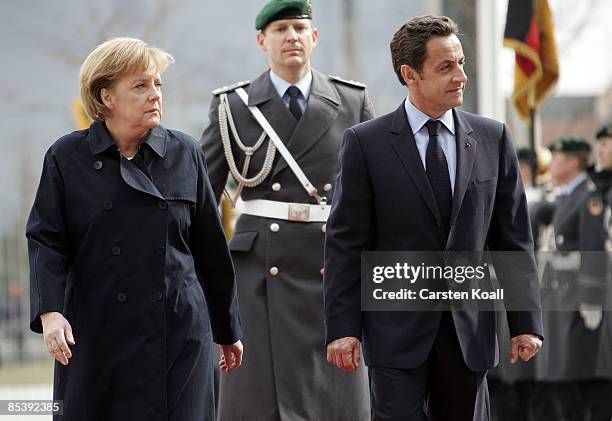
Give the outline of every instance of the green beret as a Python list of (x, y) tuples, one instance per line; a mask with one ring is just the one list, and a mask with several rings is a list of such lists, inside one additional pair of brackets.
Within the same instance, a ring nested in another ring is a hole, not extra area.
[(532, 157), (532, 152), (530, 148), (526, 147), (522, 146), (524, 147), (518, 147), (517, 150), (517, 156), (519, 161), (526, 161), (531, 159)]
[(596, 139), (598, 140), (603, 138), (612, 137), (612, 123), (610, 124), (604, 125), (596, 134)]
[(590, 144), (584, 139), (580, 138), (573, 138), (562, 138), (550, 144), (547, 148), (552, 152), (562, 152), (566, 153), (579, 152), (590, 152), (591, 148)]
[(257, 16), (255, 22), (255, 30), (262, 30), (271, 22), (284, 19), (312, 19), (312, 15), (311, 0), (270, 0), (261, 10)]

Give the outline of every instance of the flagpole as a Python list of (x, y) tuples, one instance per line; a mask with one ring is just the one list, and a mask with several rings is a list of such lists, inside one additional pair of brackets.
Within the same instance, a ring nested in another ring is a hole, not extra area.
[(531, 183), (533, 187), (537, 187), (538, 165), (537, 146), (539, 142), (537, 140), (537, 121), (538, 115), (535, 104), (535, 86), (533, 83), (528, 94), (530, 130), (529, 135), (529, 141), (531, 153), (530, 165), (532, 177)]

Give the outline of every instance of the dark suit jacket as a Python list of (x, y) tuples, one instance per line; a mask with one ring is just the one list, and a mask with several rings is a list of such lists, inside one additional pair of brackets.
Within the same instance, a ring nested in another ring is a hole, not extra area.
[[(345, 133), (340, 152), (340, 172), (337, 180), (331, 214), (328, 221), (325, 255), (325, 309), (327, 342), (349, 335), (362, 338), (365, 363), (370, 366), (412, 368), (420, 365), (426, 360), (435, 338), (441, 312), (360, 312), (360, 252), (366, 250), (407, 250), (422, 251), (433, 250), (478, 251), (490, 250), (523, 251), (529, 258), (521, 268), (495, 261), (495, 267), (502, 286), (534, 311), (511, 312), (507, 314), (511, 336), (526, 333), (542, 334), (542, 327), (537, 276), (526, 199), (515, 152), (507, 128), (501, 123), (458, 110), (454, 110), (458, 164), (452, 211), (450, 233), (446, 239), (441, 227), (439, 211), (402, 104), (396, 111), (348, 129)], [(470, 369), (478, 371), (486, 370), (497, 364), (498, 354), (495, 332), (495, 314), (490, 311), (453, 312), (453, 318), (465, 360)], [(517, 282), (521, 287), (508, 288)]]

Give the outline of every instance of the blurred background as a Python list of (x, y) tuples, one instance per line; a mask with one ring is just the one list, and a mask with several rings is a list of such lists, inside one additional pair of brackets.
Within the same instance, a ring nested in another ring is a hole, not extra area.
[[(28, 284), (28, 265), (24, 228), (40, 174), (44, 152), (57, 138), (78, 128), (72, 103), (79, 96), (78, 75), (80, 65), (89, 52), (100, 43), (114, 36), (134, 36), (169, 51), (177, 59), (164, 76), (164, 126), (181, 130), (198, 139), (207, 122), (207, 113), (212, 89), (258, 76), (268, 66), (255, 41), (254, 19), (264, 0), (233, 0), (220, 2), (188, 0), (64, 0), (60, 2), (32, 0), (19, 2), (4, 2), (0, 19), (0, 49), (3, 60), (0, 69), (0, 124), (3, 133), (0, 139), (0, 373), (0, 399), (37, 397), (42, 399), (51, 397), (52, 365), (41, 338), (29, 331)], [(508, 122), (517, 144), (527, 145), (529, 128), (516, 113), (511, 103), (516, 53), (503, 45), (508, 0), (313, 0), (314, 22), (320, 32), (319, 44), (313, 57), (313, 65), (322, 72), (360, 81), (367, 85), (378, 115), (394, 110), (407, 94), (392, 71), (388, 44), (395, 30), (411, 16), (428, 13), (449, 15), (459, 24), (467, 60), (466, 73), (470, 77), (463, 109)], [(536, 128), (543, 146), (562, 136), (582, 137), (591, 141), (598, 127), (612, 120), (612, 48), (612, 3), (608, 0), (549, 0), (554, 23), (559, 62), (559, 81), (542, 108)]]

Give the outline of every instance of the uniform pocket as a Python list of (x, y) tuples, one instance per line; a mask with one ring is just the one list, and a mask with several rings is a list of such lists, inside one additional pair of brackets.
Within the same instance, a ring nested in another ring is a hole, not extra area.
[(252, 248), (256, 238), (259, 233), (255, 231), (250, 232), (241, 232), (235, 233), (229, 243), (229, 247), (230, 251), (250, 251)]
[(473, 185), (477, 188), (486, 188), (497, 185), (497, 177), (490, 177), (492, 178), (480, 179), (474, 179), (473, 181)]

